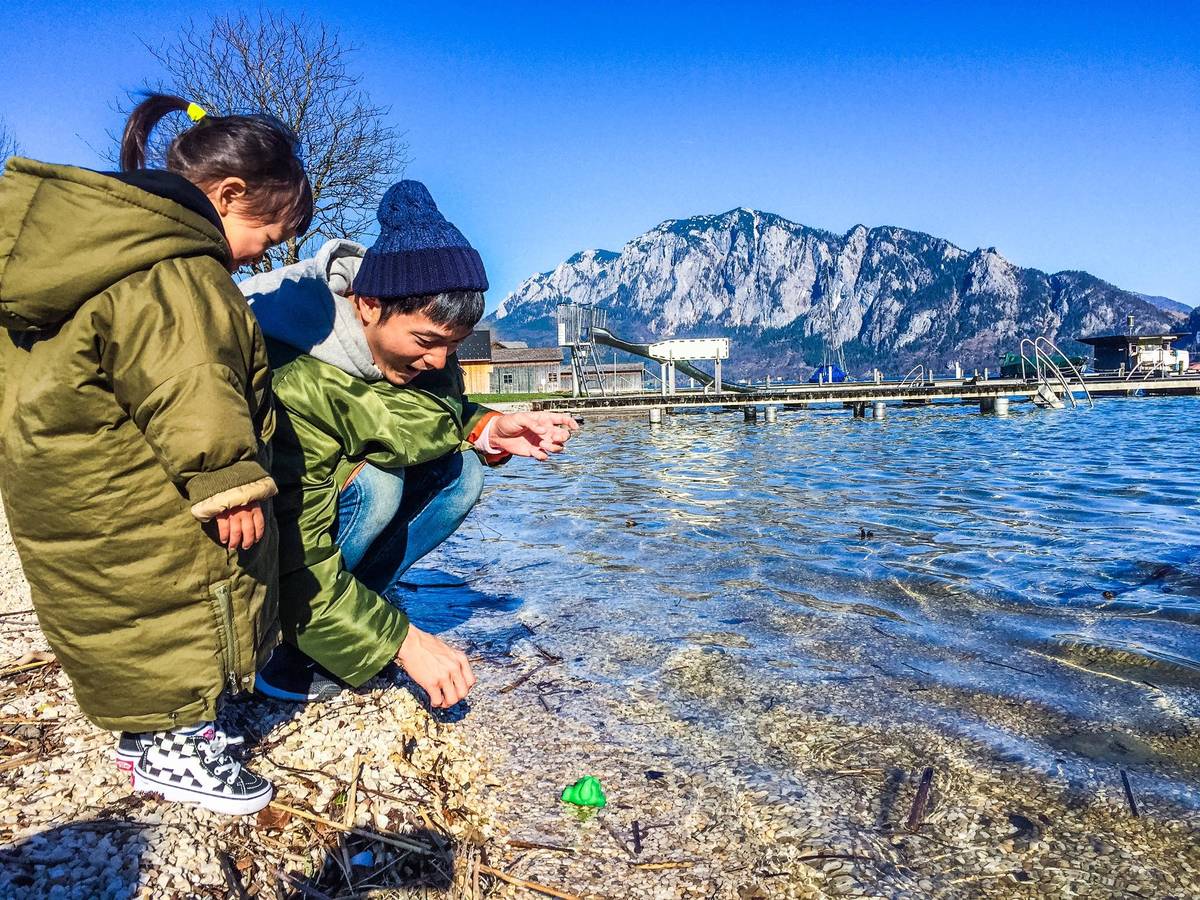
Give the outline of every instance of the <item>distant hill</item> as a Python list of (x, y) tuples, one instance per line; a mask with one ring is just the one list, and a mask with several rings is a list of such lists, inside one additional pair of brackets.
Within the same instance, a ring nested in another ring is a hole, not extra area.
[(1163, 296), (1139, 294), (1136, 295), (1162, 310), (1170, 312), (1178, 313), (1184, 316), (1189, 316), (1193, 311), (1193, 307), (1178, 301)]
[(735, 377), (804, 376), (822, 361), (824, 334), (833, 333), (852, 372), (876, 366), (893, 373), (921, 362), (939, 369), (958, 361), (966, 368), (995, 367), (1000, 354), (1016, 349), (1021, 338), (1048, 335), (1068, 351), (1087, 352), (1071, 338), (1125, 328), (1127, 314), (1135, 315), (1139, 329), (1177, 328), (1190, 311), (1167, 310), (1138, 294), (1121, 289), (1079, 270), (1050, 274), (1012, 264), (993, 248), (965, 251), (942, 239), (902, 228), (856, 226), (841, 235), (792, 222), (777, 215), (741, 208), (721, 214), (668, 221), (628, 242), (620, 251), (590, 250), (577, 253), (551, 271), (532, 276), (506, 297), (488, 322), (502, 337), (543, 344), (554, 342), (553, 310), (561, 300), (595, 304), (607, 310), (610, 330), (631, 341), (670, 337), (728, 335), (734, 342), (728, 371)]

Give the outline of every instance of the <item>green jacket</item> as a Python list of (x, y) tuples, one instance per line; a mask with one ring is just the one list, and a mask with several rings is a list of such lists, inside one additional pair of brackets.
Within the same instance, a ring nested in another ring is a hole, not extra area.
[(471, 449), (465, 439), (489, 411), (464, 397), (461, 374), (453, 355), (444, 370), (419, 376), (411, 386), (397, 387), (385, 381), (366, 381), (302, 351), (268, 339), (279, 412), (272, 471), (281, 491), (276, 503), (282, 538), (280, 553), (281, 620), (285, 637), (340, 678), (356, 686), (378, 673), (393, 657), (407, 634), (408, 620), (405, 614), (350, 573), (335, 542), (338, 496), (360, 464), (365, 462), (380, 468), (402, 468), (434, 460), (450, 452)]
[(87, 170), (12, 158), (0, 183), (0, 328), (0, 427), (0, 491), (42, 628), (74, 687), (79, 706), (96, 725), (113, 730), (161, 730), (214, 718), (223, 687), (250, 688), (256, 668), (277, 641), (277, 532), (267, 504), (268, 534), (249, 552), (228, 552), (217, 542), (211, 518), (225, 508), (274, 495), (267, 444), (275, 428), (263, 334), (226, 269), (229, 251), (215, 213), (196, 189), (179, 177), (159, 172), (153, 189)]
[(280, 567), (281, 621), (285, 637), (338, 676), (356, 686), (368, 680), (391, 660), (407, 634), (408, 620), (402, 612), (353, 576), (335, 543), (338, 497), (358, 467), (365, 463), (384, 469), (408, 467), (471, 448), (466, 439), (491, 411), (467, 400), (457, 359), (452, 355), (443, 370), (425, 373), (404, 388), (391, 385), (375, 365), (361, 324), (349, 301), (334, 291), (349, 288), (366, 248), (358, 243), (337, 239), (327, 241), (312, 258), (240, 282), (267, 337), (279, 414), (273, 473), (281, 492), (275, 503), (281, 531)]

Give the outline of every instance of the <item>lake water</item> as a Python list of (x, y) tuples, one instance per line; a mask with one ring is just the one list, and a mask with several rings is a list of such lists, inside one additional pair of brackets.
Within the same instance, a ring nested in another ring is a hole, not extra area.
[[(845, 410), (784, 411), (776, 424), (744, 424), (740, 412), (682, 413), (651, 429), (643, 419), (589, 419), (567, 454), (544, 466), (520, 459), (491, 474), (484, 499), (460, 532), (429, 562), (468, 581), (466, 589), (419, 589), (409, 604), (415, 620), (477, 647), (501, 647), (522, 635), (518, 617), (569, 649), (575, 672), (618, 693), (635, 684), (699, 726), (714, 722), (766, 781), (771, 778), (770, 729), (733, 727), (741, 719), (784, 704), (835, 720), (933, 734), (1080, 784), (1111, 780), (1118, 767), (1134, 774), (1140, 794), (1191, 809), (1200, 808), (1200, 754), (1194, 728), (1200, 709), (1200, 510), (1195, 468), (1200, 401), (1190, 398), (1099, 400), (1095, 410), (1041, 410), (1023, 403), (1007, 419), (979, 415), (976, 407), (953, 405), (891, 411), (886, 421), (856, 420)], [(706, 688), (680, 681), (678, 662), (690, 653), (710, 654)]]

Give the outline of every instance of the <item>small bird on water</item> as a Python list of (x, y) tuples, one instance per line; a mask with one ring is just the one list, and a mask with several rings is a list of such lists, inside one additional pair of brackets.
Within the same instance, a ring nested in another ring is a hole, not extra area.
[(874, 532), (869, 530), (865, 529), (865, 527), (860, 527), (859, 536), (861, 540), (872, 538), (875, 536)]

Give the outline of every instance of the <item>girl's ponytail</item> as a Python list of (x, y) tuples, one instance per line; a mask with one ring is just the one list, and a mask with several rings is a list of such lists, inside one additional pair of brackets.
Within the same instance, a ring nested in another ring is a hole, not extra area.
[(179, 97), (157, 93), (149, 95), (134, 108), (125, 126), (120, 147), (120, 165), (123, 172), (145, 168), (149, 136), (160, 120), (172, 111), (186, 111), (189, 104)]
[(182, 98), (164, 94), (150, 94), (134, 108), (125, 127), (120, 148), (121, 169), (128, 171), (145, 167), (149, 137), (154, 127), (169, 113), (197, 111), (198, 123), (178, 134), (171, 143), (166, 155), (166, 169), (182, 176), (204, 191), (226, 178), (235, 177), (247, 182), (246, 201), (262, 222), (279, 222), (295, 235), (303, 235), (311, 224), (314, 208), (311, 186), (300, 157), (299, 142), (294, 132), (279, 119), (268, 115), (217, 115), (206, 113)]

